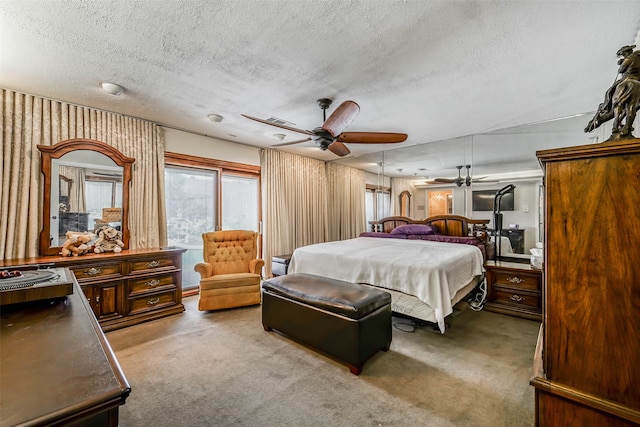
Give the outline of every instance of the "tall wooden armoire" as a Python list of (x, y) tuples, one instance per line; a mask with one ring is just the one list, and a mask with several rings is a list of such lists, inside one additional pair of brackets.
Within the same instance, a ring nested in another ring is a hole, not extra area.
[(640, 139), (540, 151), (536, 153), (544, 171), (545, 199), (545, 248), (543, 322), (534, 365), (534, 376), (530, 383), (535, 387), (536, 426), (604, 426), (611, 427), (640, 425)]

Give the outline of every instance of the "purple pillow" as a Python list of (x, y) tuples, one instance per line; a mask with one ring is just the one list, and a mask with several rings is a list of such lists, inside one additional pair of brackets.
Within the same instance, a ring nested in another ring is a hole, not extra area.
[(405, 235), (397, 235), (399, 234), (394, 235), (389, 233), (379, 232), (363, 232), (358, 236), (361, 237), (366, 237), (387, 238), (405, 239), (408, 237)]
[(402, 225), (397, 227), (392, 230), (390, 234), (399, 235), (431, 235), (435, 234), (435, 230), (432, 226), (421, 224), (408, 224), (406, 225)]

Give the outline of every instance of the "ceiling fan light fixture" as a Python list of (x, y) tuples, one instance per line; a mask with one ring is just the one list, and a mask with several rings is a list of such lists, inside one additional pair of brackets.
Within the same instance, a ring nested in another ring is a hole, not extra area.
[(225, 118), (221, 115), (217, 114), (209, 114), (207, 117), (210, 121), (214, 123), (218, 123), (222, 121)]
[(109, 82), (102, 82), (101, 85), (102, 89), (106, 92), (112, 95), (117, 96), (121, 95), (124, 91), (123, 87), (117, 84)]

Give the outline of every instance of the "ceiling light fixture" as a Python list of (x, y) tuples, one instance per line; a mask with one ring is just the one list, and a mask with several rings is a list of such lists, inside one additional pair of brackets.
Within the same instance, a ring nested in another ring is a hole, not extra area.
[(272, 135), (274, 136), (274, 137), (282, 141), (286, 136), (285, 134), (281, 133), (277, 133)]
[(102, 82), (101, 85), (102, 89), (108, 93), (112, 95), (117, 96), (121, 95), (123, 93), (124, 89), (123, 87), (114, 83), (106, 82)]
[(224, 117), (218, 114), (210, 114), (206, 117), (212, 122), (217, 123), (221, 122), (224, 118)]

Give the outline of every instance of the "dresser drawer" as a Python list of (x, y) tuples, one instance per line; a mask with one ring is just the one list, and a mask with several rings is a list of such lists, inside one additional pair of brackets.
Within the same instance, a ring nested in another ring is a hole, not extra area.
[(150, 277), (143, 277), (129, 280), (129, 296), (133, 296), (145, 293), (159, 291), (157, 290), (170, 288), (173, 289), (176, 287), (174, 274), (170, 273), (162, 275), (157, 275)]
[(158, 270), (173, 269), (177, 268), (173, 257), (155, 257), (153, 258), (148, 258), (140, 260), (131, 260), (129, 263), (129, 270), (130, 274), (141, 274), (153, 272)]
[(133, 298), (129, 299), (129, 314), (132, 315), (147, 311), (155, 310), (160, 308), (174, 305), (177, 302), (175, 290), (166, 291), (166, 292), (150, 294), (143, 297)]
[(510, 288), (519, 289), (524, 289), (536, 291), (540, 290), (540, 283), (539, 276), (518, 272), (498, 271), (494, 271), (495, 279), (494, 283), (506, 286)]
[(99, 279), (110, 279), (117, 278), (122, 276), (121, 265), (118, 261), (114, 263), (88, 264), (79, 266), (71, 266), (70, 268), (79, 282), (84, 282)]
[(496, 304), (503, 304), (527, 306), (539, 311), (541, 304), (541, 299), (539, 293), (519, 292), (516, 290), (500, 288), (501, 287), (494, 287), (493, 291), (494, 295), (493, 302)]

